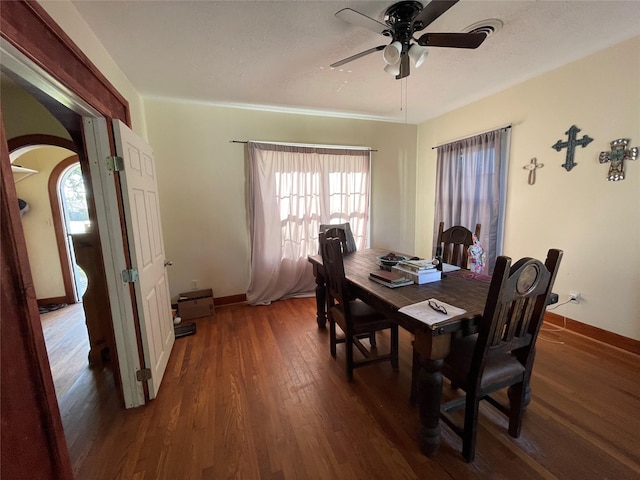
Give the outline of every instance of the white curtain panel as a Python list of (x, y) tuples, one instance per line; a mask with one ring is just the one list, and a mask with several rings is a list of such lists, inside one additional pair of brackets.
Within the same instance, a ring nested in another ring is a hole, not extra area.
[(444, 221), (444, 229), (458, 225), (466, 227), (473, 232), (477, 223), (481, 224), (480, 242), (486, 254), (488, 268), (485, 273), (492, 272), (496, 257), (502, 253), (504, 222), (504, 207), (506, 188), (506, 171), (508, 164), (509, 128), (502, 128), (450, 143), (438, 147), (437, 156), (436, 191), (433, 242), (435, 251), (439, 223)]
[(250, 212), (250, 230), (252, 247), (250, 284), (247, 293), (248, 303), (252, 305), (266, 305), (277, 299), (315, 295), (315, 282), (307, 256), (318, 254), (318, 235), (320, 224), (350, 223), (357, 249), (365, 248), (368, 232), (370, 180), (370, 153), (368, 149), (336, 148), (249, 142)]

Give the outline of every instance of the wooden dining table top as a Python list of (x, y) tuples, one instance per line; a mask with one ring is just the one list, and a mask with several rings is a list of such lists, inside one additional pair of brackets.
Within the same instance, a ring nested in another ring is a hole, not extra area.
[[(457, 331), (466, 330), (465, 334), (473, 333), (477, 321), (483, 312), (489, 288), (490, 278), (484, 275), (476, 275), (467, 270), (462, 269), (444, 274), (441, 280), (420, 285), (416, 284), (394, 288), (389, 288), (370, 279), (369, 274), (380, 269), (378, 257), (389, 253), (388, 250), (372, 248), (344, 254), (345, 275), (354, 293), (368, 303), (385, 310), (386, 315), (391, 315), (400, 326), (411, 332), (421, 329), (431, 330), (431, 335), (435, 335)], [(398, 311), (403, 307), (430, 299), (435, 298), (440, 301), (466, 310), (465, 314), (448, 319), (431, 326)], [(320, 256), (309, 256), (309, 261), (321, 270), (323, 261)]]

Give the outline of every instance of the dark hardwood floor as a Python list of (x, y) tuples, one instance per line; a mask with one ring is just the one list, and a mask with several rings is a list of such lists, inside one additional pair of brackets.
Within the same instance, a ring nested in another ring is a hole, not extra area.
[[(507, 420), (489, 405), (482, 405), (475, 463), (467, 465), (460, 455), (461, 441), (443, 424), (443, 443), (435, 458), (427, 458), (419, 452), (416, 440), (418, 412), (408, 401), (411, 369), (411, 336), (401, 330), (400, 372), (394, 373), (387, 363), (357, 369), (350, 384), (345, 378), (343, 348), (339, 347), (337, 360), (329, 356), (328, 331), (318, 329), (315, 320), (315, 298), (280, 301), (264, 308), (241, 305), (218, 307), (216, 317), (197, 319), (197, 335), (177, 339), (158, 398), (138, 410), (121, 409), (108, 368), (88, 369), (86, 335), (82, 329), (58, 322), (83, 321), (81, 313), (73, 315), (74, 306), (42, 316), (70, 454), (77, 480), (305, 479), (637, 479), (640, 468), (640, 357), (553, 326), (546, 326), (539, 341), (530, 403), (519, 440), (507, 436)], [(382, 349), (389, 340), (383, 336), (379, 340)]]

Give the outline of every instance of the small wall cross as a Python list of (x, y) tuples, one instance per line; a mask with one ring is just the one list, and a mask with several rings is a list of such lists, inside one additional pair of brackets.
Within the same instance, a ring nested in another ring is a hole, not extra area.
[(536, 158), (532, 158), (529, 164), (525, 165), (523, 169), (529, 170), (528, 182), (529, 186), (535, 184), (536, 176), (536, 169), (544, 167), (544, 164), (538, 164)]
[(594, 140), (586, 135), (585, 134), (581, 140), (576, 140), (577, 133), (581, 131), (577, 126), (573, 125), (565, 134), (568, 134), (568, 139), (565, 143), (560, 140), (551, 147), (559, 152), (563, 148), (567, 148), (566, 160), (562, 166), (569, 172), (577, 163), (574, 162), (574, 153), (576, 145), (581, 145), (583, 148)]
[(610, 181), (616, 181), (623, 180), (625, 179), (623, 160), (636, 160), (638, 156), (638, 147), (627, 149), (627, 145), (630, 143), (630, 139), (618, 139), (610, 142), (612, 152), (601, 152), (599, 156), (599, 162), (602, 163), (610, 162), (610, 166), (607, 178)]

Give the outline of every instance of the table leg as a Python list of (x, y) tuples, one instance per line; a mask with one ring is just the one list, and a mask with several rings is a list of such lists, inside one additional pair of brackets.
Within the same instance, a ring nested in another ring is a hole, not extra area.
[(443, 382), (442, 368), (444, 364), (444, 359), (450, 353), (451, 335), (440, 332), (436, 332), (425, 330), (419, 330), (415, 333), (414, 345), (416, 356), (420, 365), (417, 381), (417, 396), (420, 418), (418, 437), (419, 446), (424, 454), (428, 456), (434, 456), (441, 442), (439, 421)]
[(315, 289), (316, 296), (317, 318), (317, 323), (319, 328), (326, 328), (326, 288), (324, 278), (315, 265), (314, 266), (314, 273), (316, 284), (316, 291)]
[(443, 380), (442, 375), (443, 360), (439, 359), (434, 360), (421, 357), (420, 359), (421, 367), (418, 376), (418, 382), (417, 389), (420, 418), (420, 425), (418, 435), (418, 441), (422, 452), (428, 456), (434, 456), (440, 444), (441, 439), (439, 422)]

